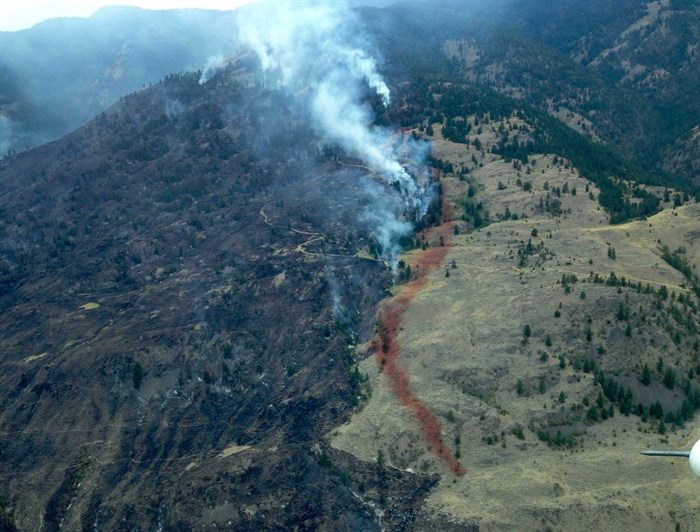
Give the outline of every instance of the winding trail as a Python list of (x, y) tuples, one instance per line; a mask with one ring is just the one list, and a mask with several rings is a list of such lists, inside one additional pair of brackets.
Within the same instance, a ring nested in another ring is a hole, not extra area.
[(324, 239), (324, 235), (320, 233), (299, 230), (294, 228), (290, 228), (277, 224), (272, 223), (264, 210), (267, 204), (262, 206), (259, 212), (262, 217), (265, 224), (271, 227), (281, 228), (286, 230), (290, 230), (293, 232), (298, 234), (311, 236), (312, 238), (300, 244), (296, 247), (296, 251), (306, 255), (314, 256), (322, 254), (307, 251), (304, 247), (316, 241)]
[(352, 258), (377, 262), (382, 262), (381, 260), (369, 257), (364, 257), (357, 255), (350, 255), (327, 253), (311, 252), (305, 249), (307, 246), (314, 242), (325, 239), (325, 235), (319, 232), (305, 231), (294, 228), (273, 223), (264, 210), (271, 202), (262, 206), (259, 213), (263, 218), (264, 223), (268, 226), (288, 230), (297, 234), (311, 236), (311, 238), (296, 246), (295, 251), (308, 256), (324, 256), (329, 257)]
[[(391, 389), (403, 405), (407, 407), (419, 423), (421, 434), (428, 447), (447, 467), (454, 475), (460, 477), (466, 475), (466, 470), (443, 441), (440, 422), (430, 409), (411, 389), (409, 373), (400, 364), (401, 349), (398, 336), (402, 319), (416, 295), (425, 287), (432, 272), (443, 267), (449, 248), (453, 227), (453, 223), (445, 223), (429, 231), (429, 237), (438, 241), (442, 240), (445, 245), (427, 248), (420, 257), (417, 277), (404, 285), (399, 293), (383, 305), (379, 313), (379, 332), (372, 341), (372, 346), (377, 362), (389, 381)], [(443, 198), (443, 214), (447, 219), (451, 218), (451, 207)]]

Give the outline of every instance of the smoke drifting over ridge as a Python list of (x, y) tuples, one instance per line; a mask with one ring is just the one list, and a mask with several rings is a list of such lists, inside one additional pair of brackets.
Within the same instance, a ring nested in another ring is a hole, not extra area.
[[(345, 6), (275, 2), (256, 4), (240, 13), (238, 30), (241, 44), (253, 50), (259, 59), (263, 72), (264, 83), (268, 86), (285, 90), (294, 100), (301, 112), (308, 114), (312, 126), (327, 144), (339, 147), (349, 155), (362, 161), (374, 179), (382, 183), (381, 187), (369, 180), (360, 180), (364, 193), (373, 199), (359, 220), (372, 225), (375, 237), (379, 241), (383, 258), (393, 259), (400, 250), (398, 239), (412, 230), (406, 216), (419, 219), (426, 213), (432, 193), (429, 173), (424, 163), (430, 145), (410, 140), (397, 139), (392, 131), (372, 124), (373, 112), (366, 100), (369, 91), (377, 95), (386, 108), (391, 102), (390, 90), (379, 73), (376, 60), (368, 53), (370, 47), (357, 15)], [(405, 169), (410, 164), (411, 174)]]

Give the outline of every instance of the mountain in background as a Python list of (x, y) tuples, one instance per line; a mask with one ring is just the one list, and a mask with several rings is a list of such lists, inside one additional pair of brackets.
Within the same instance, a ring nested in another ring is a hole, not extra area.
[(677, 1), (643, 2), (632, 0), (617, 2), (598, 0), (584, 4), (566, 1), (551, 4), (513, 1), (496, 12), (488, 12), (459, 37), (447, 38), (444, 50), (457, 62), (460, 73), (467, 79), (488, 85), (503, 93), (535, 105), (596, 140), (611, 145), (626, 156), (654, 169), (688, 180), (697, 180), (699, 167), (698, 127), (700, 123), (700, 108), (694, 89), (700, 80), (700, 59), (698, 49), (700, 38), (700, 8), (696, 2)]
[[(80, 126), (127, 94), (155, 82), (172, 73), (201, 70), (219, 63), (237, 49), (237, 16), (235, 11), (194, 9), (154, 11), (130, 7), (105, 7), (88, 18), (58, 18), (45, 21), (25, 30), (13, 32), (0, 32), (0, 156), (32, 147), (58, 138)], [(390, 0), (352, 1), (355, 6), (387, 6)]]
[[(550, 5), (512, 0), (498, 3), (438, 4), (417, 3), (384, 7), (379, 2), (356, 2), (367, 24), (391, 62), (415, 74), (461, 76), (537, 106), (596, 140), (611, 145), (626, 157), (687, 182), (697, 178), (700, 155), (698, 130), (700, 110), (692, 88), (700, 81), (697, 46), (700, 38), (700, 19), (697, 3), (686, 1), (649, 2), (596, 0), (583, 6), (567, 0)], [(2, 154), (31, 147), (63, 135), (115, 102), (118, 98), (174, 72), (202, 70), (233, 53), (237, 49), (236, 12), (193, 10), (159, 12), (129, 8), (104, 8), (88, 19), (55, 19), (20, 32), (3, 32), (0, 85), (0, 146)], [(418, 46), (404, 41), (409, 34)]]
[(236, 17), (234, 12), (196, 10), (149, 11), (135, 8), (112, 7), (99, 10), (91, 18), (69, 18), (51, 19), (26, 30), (14, 32), (0, 32), (0, 152), (19, 151), (60, 137), (83, 124), (127, 94), (159, 80), (169, 74), (206, 68), (207, 60), (231, 51), (235, 43)]

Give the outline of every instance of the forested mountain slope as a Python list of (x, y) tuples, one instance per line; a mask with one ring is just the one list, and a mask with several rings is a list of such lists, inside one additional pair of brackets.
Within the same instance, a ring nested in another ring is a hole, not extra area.
[[(566, 1), (549, 4), (542, 2), (517, 1), (456, 8), (451, 6), (424, 11), (423, 33), (417, 23), (410, 30), (419, 34), (423, 46), (441, 43), (445, 54), (456, 62), (456, 74), (537, 106), (593, 138), (644, 164), (689, 180), (696, 179), (698, 170), (697, 128), (700, 123), (700, 111), (695, 95), (700, 69), (697, 50), (700, 33), (700, 8), (696, 2), (595, 1), (583, 3)], [(394, 20), (416, 20), (404, 13)]]

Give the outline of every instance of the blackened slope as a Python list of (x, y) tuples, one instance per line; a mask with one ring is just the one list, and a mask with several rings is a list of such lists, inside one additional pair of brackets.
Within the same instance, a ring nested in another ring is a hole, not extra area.
[[(202, 87), (195, 75), (173, 76), (153, 88), (136, 93), (64, 139), (5, 160), (1, 168), (2, 319), (0, 334), (3, 355), (0, 387), (1, 477), (20, 528), (34, 528), (41, 518), (48, 529), (90, 527), (105, 529), (190, 529), (198, 524), (229, 522), (237, 529), (308, 527), (377, 529), (373, 503), (385, 510), (384, 525), (404, 526), (432, 481), (406, 474), (382, 473), (324, 448), (319, 437), (348, 418), (358, 393), (348, 344), (370, 336), (377, 304), (388, 281), (379, 263), (352, 257), (367, 239), (350, 214), (355, 205), (335, 203), (347, 190), (347, 179), (331, 161), (324, 162), (304, 124), (294, 124), (279, 95), (247, 86), (245, 74), (229, 75)], [(321, 232), (326, 237), (302, 253), (296, 247), (309, 238), (292, 230)], [(277, 109), (280, 128), (262, 129), (261, 120), (267, 109)], [(330, 283), (347, 308), (340, 319), (334, 312)], [(263, 207), (275, 226), (268, 226), (260, 212)]]

